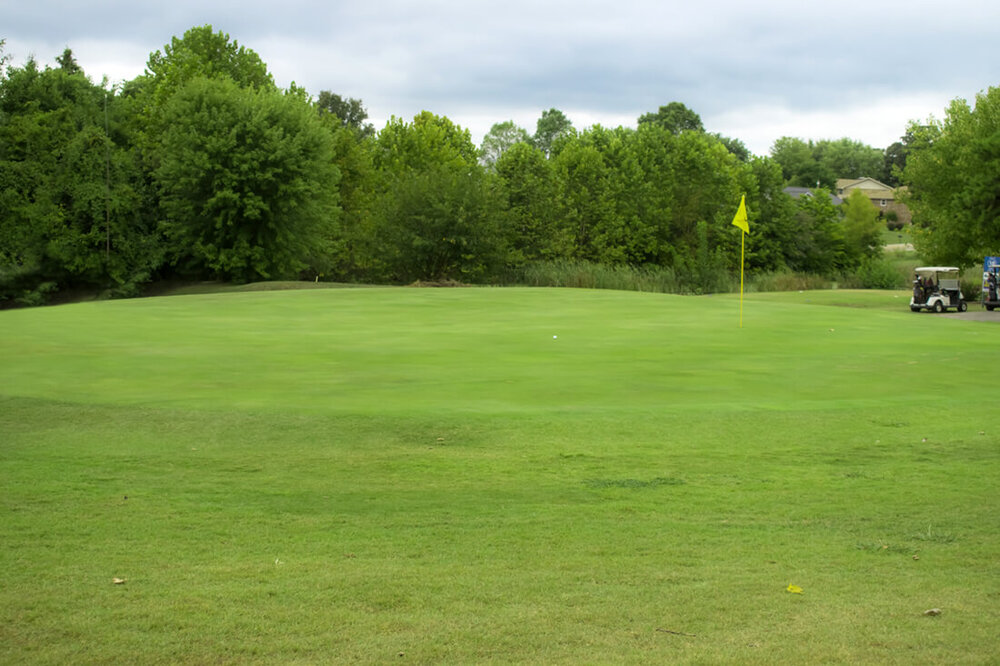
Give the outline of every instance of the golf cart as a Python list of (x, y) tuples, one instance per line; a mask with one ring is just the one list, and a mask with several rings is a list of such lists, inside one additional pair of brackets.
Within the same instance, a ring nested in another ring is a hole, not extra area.
[(910, 311), (917, 312), (923, 309), (932, 310), (938, 314), (954, 307), (958, 312), (965, 312), (968, 304), (963, 300), (960, 288), (960, 270), (955, 267), (934, 267), (919, 267), (914, 270), (915, 276), (912, 297), (910, 303)]
[(986, 257), (984, 261), (984, 265), (982, 291), (982, 303), (986, 310), (991, 311), (1000, 306), (1000, 288), (998, 288), (998, 281), (1000, 281), (1000, 257)]

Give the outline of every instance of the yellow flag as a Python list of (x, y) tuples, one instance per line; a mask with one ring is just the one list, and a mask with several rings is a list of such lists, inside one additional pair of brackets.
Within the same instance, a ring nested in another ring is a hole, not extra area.
[(733, 219), (732, 224), (738, 227), (745, 233), (749, 233), (749, 227), (745, 204), (745, 195), (743, 195), (737, 211)]

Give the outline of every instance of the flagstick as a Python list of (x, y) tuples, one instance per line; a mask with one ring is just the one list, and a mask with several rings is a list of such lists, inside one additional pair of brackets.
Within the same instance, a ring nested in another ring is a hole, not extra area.
[(742, 330), (743, 324), (743, 295), (744, 273), (744, 256), (745, 232), (741, 231), (741, 270), (740, 293), (740, 327)]

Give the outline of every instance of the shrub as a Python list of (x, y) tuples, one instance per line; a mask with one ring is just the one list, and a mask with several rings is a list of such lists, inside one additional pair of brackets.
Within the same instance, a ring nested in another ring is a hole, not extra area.
[(845, 275), (842, 281), (845, 286), (856, 288), (875, 289), (890, 289), (905, 288), (907, 285), (904, 277), (893, 263), (881, 257), (875, 258), (866, 258), (852, 275)]
[(974, 280), (960, 279), (960, 289), (964, 300), (968, 302), (980, 302), (982, 295), (982, 283)]
[(666, 293), (682, 293), (682, 284), (672, 269), (658, 266), (639, 267), (625, 266), (609, 266), (585, 261), (565, 260), (531, 262), (509, 274), (506, 281), (510, 283), (537, 286), (609, 289)]
[(748, 286), (747, 291), (769, 292), (774, 291), (797, 291), (825, 289), (830, 287), (830, 282), (827, 278), (813, 274), (785, 272), (759, 274), (753, 277)]

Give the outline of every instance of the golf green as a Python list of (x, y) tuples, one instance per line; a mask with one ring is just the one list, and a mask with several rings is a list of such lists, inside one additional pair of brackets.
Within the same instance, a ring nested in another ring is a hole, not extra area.
[(1000, 529), (994, 504), (1000, 488), (997, 384), (1000, 326), (913, 312), (892, 292), (748, 295), (741, 329), (737, 299), (587, 290), (377, 288), (212, 294), (92, 303), (0, 312), (0, 566), (0, 661), (8, 663), (731, 663), (992, 663), (1000, 611)]

